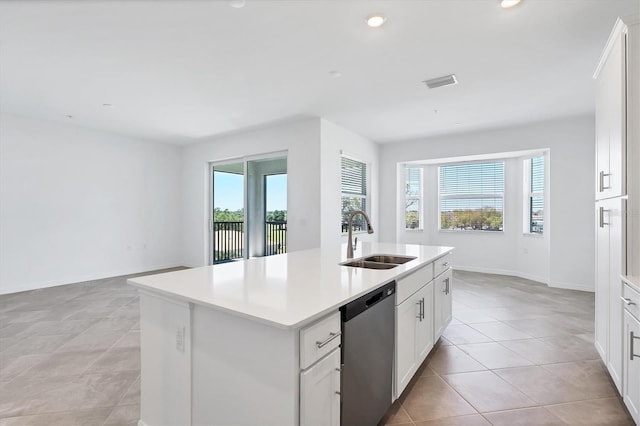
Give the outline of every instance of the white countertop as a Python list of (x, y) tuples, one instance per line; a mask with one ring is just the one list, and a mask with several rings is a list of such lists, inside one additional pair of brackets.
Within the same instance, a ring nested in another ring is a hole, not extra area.
[(346, 243), (339, 249), (313, 249), (272, 256), (258, 258), (129, 279), (128, 283), (141, 289), (168, 297), (227, 312), (280, 328), (291, 329), (298, 328), (337, 309), (346, 303), (412, 271), (452, 251), (453, 247), (410, 245), (382, 243), (359, 243), (354, 258), (377, 254), (391, 254), (414, 256), (418, 258), (388, 270), (375, 270), (342, 266), (338, 264), (346, 260)]

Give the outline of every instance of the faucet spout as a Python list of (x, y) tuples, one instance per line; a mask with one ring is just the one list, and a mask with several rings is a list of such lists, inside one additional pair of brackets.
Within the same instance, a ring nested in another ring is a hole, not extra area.
[(367, 233), (370, 234), (374, 233), (373, 227), (370, 222), (370, 219), (366, 212), (362, 210), (354, 210), (349, 213), (348, 220), (348, 230), (347, 253), (347, 258), (351, 259), (353, 256), (354, 247), (352, 237), (352, 223), (354, 215), (361, 214), (365, 218), (367, 225)]

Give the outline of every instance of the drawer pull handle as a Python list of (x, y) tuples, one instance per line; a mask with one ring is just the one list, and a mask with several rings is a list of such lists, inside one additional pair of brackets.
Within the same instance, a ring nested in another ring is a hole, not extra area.
[(605, 213), (609, 213), (609, 210), (605, 210), (604, 207), (600, 207), (599, 210), (599, 226), (600, 228), (604, 228), (605, 225), (609, 225), (609, 223), (604, 221), (604, 215)]
[(628, 298), (620, 297), (620, 298), (625, 304), (629, 306), (632, 305), (636, 305), (636, 303), (634, 302), (632, 302), (632, 300)]
[(335, 391), (336, 396), (337, 395), (341, 395), (341, 392), (339, 391)]
[(449, 264), (449, 262), (444, 262), (443, 261), (442, 266), (447, 267)]
[(630, 360), (633, 361), (634, 357), (636, 357), (640, 358), (640, 355), (635, 354), (634, 351), (634, 340), (636, 339), (640, 340), (640, 336), (634, 336), (634, 332), (632, 330), (630, 333)]
[(599, 192), (604, 192), (604, 190), (608, 189), (612, 189), (611, 188), (610, 186), (604, 186), (604, 177), (608, 177), (612, 175), (609, 173), (604, 173), (604, 171), (600, 171), (599, 176)]
[(322, 341), (316, 341), (316, 345), (319, 349), (325, 346), (330, 342), (341, 335), (341, 333), (340, 332), (336, 333), (330, 332), (329, 334), (330, 336), (325, 340), (321, 342)]

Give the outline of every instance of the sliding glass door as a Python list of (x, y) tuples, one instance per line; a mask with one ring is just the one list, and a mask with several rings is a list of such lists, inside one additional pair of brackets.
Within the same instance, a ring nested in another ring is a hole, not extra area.
[(287, 231), (287, 158), (281, 155), (258, 158), (246, 158), (224, 163), (213, 163), (211, 167), (212, 188), (211, 235), (211, 256), (210, 260), (211, 264), (228, 262), (238, 259), (286, 253)]

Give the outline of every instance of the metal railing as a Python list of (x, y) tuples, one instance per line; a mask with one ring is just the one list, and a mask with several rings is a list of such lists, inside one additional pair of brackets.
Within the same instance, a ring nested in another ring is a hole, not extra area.
[(219, 263), (230, 260), (243, 257), (244, 239), (243, 221), (235, 221), (233, 222), (214, 222), (214, 263)]
[(264, 255), (266, 256), (285, 253), (287, 252), (287, 221), (267, 221), (265, 224), (265, 240)]

